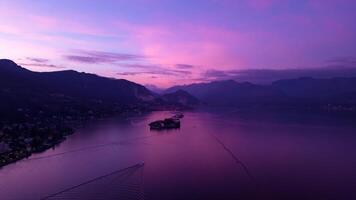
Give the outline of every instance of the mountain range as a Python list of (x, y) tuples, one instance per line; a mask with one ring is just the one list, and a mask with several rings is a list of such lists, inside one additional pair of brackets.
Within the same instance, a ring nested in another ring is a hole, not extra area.
[(153, 98), (153, 94), (144, 87), (138, 84), (121, 79), (113, 79), (101, 77), (93, 74), (81, 73), (72, 70), (53, 72), (33, 72), (19, 66), (11, 60), (0, 60), (0, 82), (2, 90), (7, 89), (17, 90), (17, 92), (26, 92), (30, 91), (35, 92), (40, 92), (44, 94), (60, 94), (78, 98), (84, 100), (93, 99), (109, 101), (115, 101), (121, 103), (136, 102), (142, 100), (149, 100)]
[(268, 85), (260, 85), (247, 82), (237, 82), (233, 80), (218, 81), (206, 83), (201, 83), (171, 87), (164, 92), (169, 93), (176, 91), (181, 90), (186, 91), (194, 96), (207, 105), (214, 106), (262, 106), (268, 106), (281, 107), (285, 106), (290, 107), (313, 107), (340, 106), (355, 107), (356, 103), (356, 78), (343, 78), (317, 79), (309, 77), (304, 77), (296, 79), (289, 79), (276, 81)]
[(72, 70), (52, 72), (34, 72), (21, 67), (12, 61), (3, 59), (0, 63), (0, 113), (7, 113), (12, 112), (17, 109), (30, 108), (37, 110), (50, 109), (57, 112), (64, 108), (76, 107), (76, 110), (103, 109), (111, 110), (126, 107), (139, 107), (147, 109), (161, 109), (203, 105), (208, 106), (233, 107), (242, 107), (246, 108), (255, 106), (264, 107), (310, 107), (319, 108), (324, 106), (355, 108), (356, 102), (356, 78), (341, 78), (318, 79), (307, 77), (292, 79), (280, 80), (268, 85), (262, 85), (231, 80), (218, 81), (206, 83), (198, 83), (172, 87), (166, 90), (160, 95), (139, 84), (122, 79), (116, 79), (103, 77), (93, 74), (78, 72)]
[[(124, 107), (144, 107), (149, 110), (160, 105), (171, 106), (186, 106), (182, 103), (175, 100), (171, 102), (168, 101), (179, 98), (174, 98), (175, 94), (165, 95), (161, 96), (149, 90), (145, 87), (139, 84), (122, 79), (116, 79), (103, 77), (93, 74), (79, 72), (71, 70), (52, 72), (34, 72), (21, 67), (11, 60), (3, 59), (0, 62), (0, 116), (6, 117), (10, 114), (14, 114), (17, 109), (47, 110), (54, 112), (62, 112), (63, 109), (70, 110), (90, 110), (95, 109), (100, 110), (105, 109), (109, 110), (116, 109), (121, 109)], [(190, 99), (195, 99), (190, 95), (184, 92), (185, 98)], [(179, 97), (180, 99), (182, 95), (180, 92)]]

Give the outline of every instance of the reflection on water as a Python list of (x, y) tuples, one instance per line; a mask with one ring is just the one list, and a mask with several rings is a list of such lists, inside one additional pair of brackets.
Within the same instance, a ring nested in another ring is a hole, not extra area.
[[(151, 114), (93, 122), (83, 127), (56, 148), (33, 156), (27, 159), (5, 167), (0, 170), (0, 199), (39, 199), (104, 175), (144, 161), (143, 176), (143, 187), (145, 199), (289, 199), (355, 199), (356, 178), (356, 128), (352, 126), (352, 118), (345, 118), (304, 114), (254, 113), (243, 113), (230, 111), (188, 112), (182, 120), (181, 130), (151, 131), (147, 125), (149, 122), (171, 116), (171, 112), (155, 112)], [(102, 189), (99, 184), (94, 186), (98, 191)]]

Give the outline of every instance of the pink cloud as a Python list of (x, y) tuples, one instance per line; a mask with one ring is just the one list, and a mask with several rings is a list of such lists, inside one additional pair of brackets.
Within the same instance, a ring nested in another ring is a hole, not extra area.
[(131, 33), (132, 37), (128, 39), (137, 45), (144, 55), (152, 59), (152, 61), (164, 64), (171, 65), (183, 62), (195, 65), (216, 67), (217, 66), (224, 68), (225, 67), (242, 65), (242, 61), (231, 53), (231, 44), (235, 44), (243, 41), (239, 32), (211, 26), (197, 26), (194, 24), (189, 24), (175, 24), (175, 26), (165, 25), (151, 25), (120, 26), (120, 29), (126, 28)]
[[(295, 2), (279, 0), (216, 0), (210, 5), (211, 1), (204, 2), (205, 7), (198, 1), (187, 5), (187, 15), (182, 16), (178, 14), (182, 12), (177, 6), (180, 1), (173, 5), (160, 0), (154, 2), (154, 13), (149, 12), (135, 13), (137, 9), (131, 9), (129, 5), (127, 12), (132, 15), (125, 16), (126, 12), (107, 14), (107, 10), (98, 8), (98, 12), (93, 12), (93, 8), (83, 6), (83, 14), (62, 8), (64, 12), (49, 13), (40, 9), (31, 8), (26, 10), (26, 5), (13, 1), (7, 1), (13, 6), (0, 6), (0, 33), (6, 33), (0, 39), (0, 52), (2, 56), (13, 58), (32, 56), (43, 56), (70, 68), (112, 76), (120, 72), (126, 74), (131, 80), (145, 83), (153, 81), (151, 73), (138, 73), (134, 70), (118, 71), (117, 66), (99, 59), (88, 56), (84, 57), (66, 57), (72, 48), (88, 49), (104, 52), (118, 52), (128, 54), (143, 55), (145, 60), (126, 60), (122, 59), (116, 62), (137, 65), (157, 65), (162, 66), (162, 70), (174, 70), (179, 63), (194, 65), (185, 76), (166, 77), (167, 73), (159, 74), (154, 74), (154, 82), (164, 85), (179, 83), (186, 83), (196, 81), (201, 71), (214, 70), (236, 70), (256, 68), (288, 68), (307, 67), (319, 64), (330, 56), (336, 56), (354, 52), (352, 45), (355, 41), (355, 28), (353, 20), (352, 8), (348, 8), (347, 0), (334, 1), (330, 0), (309, 0), (301, 2)], [(151, 0), (141, 0), (148, 4), (152, 4)], [(70, 62), (69, 60), (86, 61), (86, 62)], [(201, 7), (207, 10), (193, 10)], [(107, 5), (100, 1), (98, 5)], [(96, 64), (90, 65), (86, 64), (89, 62)]]
[(152, 83), (151, 80), (162, 86), (167, 86), (179, 83), (190, 83), (199, 78), (201, 70), (218, 68), (221, 69), (242, 68), (246, 66), (243, 59), (234, 52), (235, 45), (240, 46), (246, 46), (250, 41), (249, 35), (235, 31), (213, 26), (199, 26), (187, 23), (175, 24), (175, 26), (163, 24), (155, 25), (138, 25), (121, 22), (116, 24), (116, 28), (128, 33), (129, 37), (127, 38), (126, 42), (136, 47), (139, 52), (147, 58), (146, 62), (153, 64), (157, 63), (165, 68), (161, 69), (170, 71), (176, 69), (176, 65), (180, 63), (185, 63), (190, 65), (194, 65), (194, 68), (190, 68), (191, 73), (185, 75), (181, 77), (177, 76), (175, 78), (171, 77), (163, 76), (158, 79), (152, 80), (150, 74), (136, 73), (128, 73), (125, 77), (131, 80), (147, 83)]

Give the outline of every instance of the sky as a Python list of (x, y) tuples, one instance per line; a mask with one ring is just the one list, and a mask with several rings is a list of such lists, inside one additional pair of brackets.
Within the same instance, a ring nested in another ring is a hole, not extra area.
[(0, 0), (0, 58), (12, 59), (23, 67), (36, 71), (53, 71), (74, 69), (78, 71), (98, 74), (102, 76), (127, 79), (141, 84), (163, 87), (224, 79), (234, 79), (241, 81), (267, 82), (276, 79), (297, 76), (309, 76), (356, 75), (356, 0), (172, 0), (27, 0)]

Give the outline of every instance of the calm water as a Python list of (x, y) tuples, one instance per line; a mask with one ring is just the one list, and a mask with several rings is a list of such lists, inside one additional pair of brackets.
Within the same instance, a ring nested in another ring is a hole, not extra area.
[(182, 199), (187, 200), (194, 199), (356, 199), (356, 129), (352, 124), (352, 119), (344, 120), (324, 116), (253, 114), (244, 114), (228, 111), (220, 112), (186, 112), (180, 130), (155, 132), (149, 130), (147, 124), (151, 121), (171, 116), (171, 112), (156, 112), (151, 114), (93, 122), (81, 128), (56, 148), (0, 169), (0, 199), (9, 200), (39, 199), (67, 188), (109, 173), (144, 161), (143, 174), (145, 199)]

